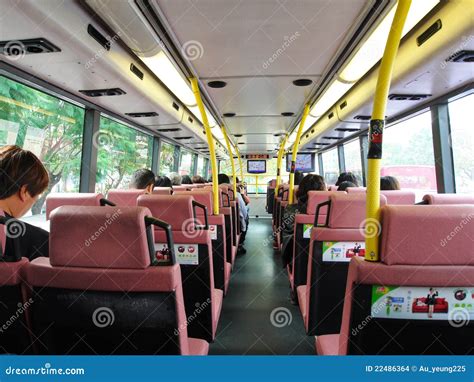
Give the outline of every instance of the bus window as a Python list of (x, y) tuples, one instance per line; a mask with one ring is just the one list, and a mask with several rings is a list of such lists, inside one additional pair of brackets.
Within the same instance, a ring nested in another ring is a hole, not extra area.
[(105, 195), (110, 189), (121, 188), (128, 188), (131, 176), (137, 169), (144, 168), (151, 168), (152, 137), (106, 117), (101, 117), (99, 134), (93, 142), (98, 145), (98, 147), (96, 191)]
[(339, 168), (338, 159), (337, 148), (333, 149), (323, 153), (322, 156), (323, 162), (324, 178), (327, 185), (334, 185), (338, 179), (339, 173)]
[(159, 172), (161, 176), (166, 176), (171, 173), (174, 169), (174, 158), (175, 148), (173, 145), (163, 142), (162, 141), (160, 152), (160, 163)]
[(474, 161), (473, 157), (474, 131), (472, 127), (472, 122), (474, 119), (474, 112), (472, 107), (474, 100), (474, 94), (470, 95), (449, 103), (449, 111), (451, 131), (451, 142), (453, 153), (456, 193), (472, 193), (474, 189)]
[(344, 145), (344, 150), (345, 168), (347, 172), (352, 172), (356, 177), (360, 186), (364, 185), (363, 184), (363, 180), (361, 158), (360, 146), (359, 139), (357, 139)]
[(415, 190), (417, 201), (421, 199), (425, 193), (437, 193), (436, 177), (433, 148), (431, 120), (431, 113), (428, 111), (404, 121), (398, 123), (386, 129), (384, 135), (384, 141), (381, 176), (391, 175), (395, 177), (399, 180), (401, 188)]
[(197, 175), (199, 175), (205, 178), (206, 178), (207, 174), (206, 176), (205, 159), (204, 157), (198, 156), (197, 167)]
[(179, 174), (182, 175), (187, 175), (192, 176), (194, 173), (194, 166), (193, 155), (189, 152), (185, 150), (182, 149), (181, 152), (180, 161)]
[(2, 76), (0, 80), (0, 146), (7, 145), (17, 145), (36, 154), (46, 167), (50, 177), (49, 187), (32, 207), (31, 214), (36, 215), (42, 212), (47, 194), (51, 192), (78, 192), (79, 188), (84, 115), (84, 109)]

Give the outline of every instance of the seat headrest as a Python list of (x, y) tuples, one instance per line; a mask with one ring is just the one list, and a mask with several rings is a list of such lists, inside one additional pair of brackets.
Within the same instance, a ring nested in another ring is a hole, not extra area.
[(365, 193), (366, 191), (366, 187), (348, 187), (346, 190), (347, 193)]
[(56, 208), (64, 205), (81, 206), (100, 206), (100, 200), (104, 198), (103, 194), (97, 193), (50, 193), (46, 198), (46, 219), (48, 220), (52, 211)]
[[(366, 218), (366, 193), (359, 193), (347, 194), (338, 192), (334, 192), (330, 197), (331, 205), (329, 215), (329, 222), (328, 226), (331, 228), (360, 228), (361, 224)], [(380, 194), (380, 206), (384, 206), (386, 203), (386, 197)]]
[(380, 193), (386, 197), (388, 205), (414, 205), (416, 200), (416, 196), (414, 191), (406, 190), (381, 190)]
[(171, 195), (172, 191), (172, 188), (170, 187), (155, 187), (153, 190), (152, 194), (157, 195)]
[(386, 265), (474, 265), (474, 257), (472, 253), (472, 245), (474, 238), (474, 205), (458, 205), (400, 206), (389, 206), (384, 207), (381, 214), (382, 224), (381, 259)]
[(194, 185), (190, 184), (188, 185), (176, 185), (172, 186), (173, 192), (180, 191), (182, 191), (191, 190), (193, 186)]
[(50, 263), (54, 266), (124, 269), (144, 269), (150, 265), (150, 256), (145, 223), (145, 216), (152, 216), (148, 209), (141, 207), (100, 207), (78, 206), (61, 206), (53, 211), (51, 218), (49, 246)]
[[(305, 212), (309, 215), (314, 215), (316, 212), (317, 205), (326, 201), (330, 199), (328, 198), (335, 192), (327, 191), (309, 191), (308, 194), (307, 208), (307, 212)], [(320, 210), (320, 214), (327, 214), (327, 207), (322, 207), (324, 208)]]
[(428, 194), (423, 196), (423, 200), (429, 204), (438, 205), (442, 204), (446, 205), (461, 204), (474, 204), (474, 195), (466, 194)]
[[(174, 192), (173, 196), (185, 195), (186, 196), (192, 196), (196, 202), (200, 203), (206, 206), (208, 215), (211, 215), (213, 210), (213, 196), (212, 191), (200, 189), (198, 190), (188, 191), (184, 191)], [(196, 208), (197, 215), (203, 215), (204, 213), (201, 208)]]
[(145, 194), (146, 190), (140, 189), (112, 189), (108, 191), (107, 198), (110, 201), (114, 203), (118, 206), (137, 206), (137, 200), (139, 196)]
[(183, 195), (172, 195), (168, 196), (162, 195), (143, 195), (139, 197), (137, 202), (139, 206), (146, 207), (150, 210), (153, 217), (164, 221), (171, 225), (173, 231), (178, 231), (187, 230), (190, 226), (189, 222), (193, 220), (193, 214), (192, 203), (193, 197), (187, 193)]

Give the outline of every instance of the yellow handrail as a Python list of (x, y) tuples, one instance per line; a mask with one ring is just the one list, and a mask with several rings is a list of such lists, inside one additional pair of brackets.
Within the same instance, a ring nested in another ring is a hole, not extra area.
[(243, 182), (244, 182), (244, 177), (242, 161), (240, 153), (238, 148), (237, 145), (235, 146), (236, 154), (237, 154), (240, 168), (240, 173), (241, 177), (240, 181)]
[(287, 133), (281, 143), (280, 148), (278, 153), (277, 164), (277, 175), (275, 187), (275, 200), (278, 196), (278, 192), (281, 181), (281, 164), (285, 149), (285, 147), (288, 137)]
[(212, 175), (213, 207), (213, 214), (218, 216), (219, 212), (219, 197), (218, 176), (218, 172), (214, 142), (214, 141), (205, 109), (200, 93), (198, 82), (197, 78), (190, 78), (191, 83), (193, 92), (200, 112), (206, 135), (210, 152), (211, 167), (212, 171)]
[(222, 125), (222, 130), (225, 140), (230, 159), (232, 171), (233, 185), (233, 190), (235, 196), (237, 192), (236, 176), (236, 172), (235, 167), (233, 154), (229, 138), (225, 129)]
[(366, 252), (365, 259), (369, 261), (379, 261), (379, 236), (381, 231), (380, 220), (380, 173), (382, 153), (382, 141), (387, 101), (395, 60), (398, 50), (403, 28), (411, 5), (411, 0), (399, 0), (394, 18), (391, 27), (380, 66), (374, 98), (374, 103), (369, 132), (368, 166), (367, 189), (367, 198), (365, 228), (365, 234)]
[(296, 165), (296, 161), (300, 140), (305, 122), (310, 110), (309, 104), (306, 104), (304, 110), (300, 123), (297, 133), (296, 139), (293, 145), (292, 155), (292, 159), (290, 173), (290, 181), (288, 201), (289, 204), (293, 204), (294, 200), (294, 174)]

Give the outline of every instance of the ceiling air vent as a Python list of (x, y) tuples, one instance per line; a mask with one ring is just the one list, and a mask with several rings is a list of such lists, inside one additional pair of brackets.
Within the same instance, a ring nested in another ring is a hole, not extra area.
[(463, 51), (459, 51), (452, 55), (445, 61), (449, 62), (468, 63), (470, 63), (474, 62), (474, 51), (472, 50), (461, 50)]
[(181, 130), (181, 128), (164, 128), (160, 129), (156, 129), (157, 132), (165, 133), (172, 132), (176, 132)]
[(61, 52), (61, 49), (44, 38), (35, 38), (31, 39), (17, 40), (0, 41), (0, 52), (7, 56), (10, 56), (16, 58), (21, 58), (27, 54), (50, 53), (57, 52)]
[(330, 114), (329, 112), (328, 119), (332, 119), (334, 116), (334, 112), (331, 112)]
[(192, 119), (189, 115), (188, 118), (188, 122), (193, 123), (194, 122), (193, 117)]
[(321, 138), (331, 140), (338, 140), (342, 138), (338, 137), (330, 137), (326, 136)]
[(396, 101), (417, 101), (431, 97), (431, 94), (390, 94), (388, 97), (389, 100)]
[(327, 143), (316, 143), (313, 145), (318, 146), (327, 146), (331, 144)]
[(440, 19), (438, 19), (429, 27), (421, 34), (417, 37), (417, 45), (420, 46), (423, 44), (442, 28), (442, 23)]
[(344, 102), (339, 105), (339, 106), (341, 110), (344, 109), (347, 105), (347, 101), (344, 101)]
[(111, 42), (100, 32), (92, 25), (90, 23), (87, 28), (87, 30), (88, 34), (96, 40), (102, 47), (108, 51), (110, 50)]
[(130, 71), (134, 74), (141, 80), (143, 80), (144, 76), (144, 73), (137, 67), (132, 63), (130, 65)]
[(338, 128), (334, 129), (337, 131), (346, 132), (351, 132), (360, 131), (360, 129), (356, 128), (351, 128), (345, 127), (347, 128)]
[(155, 117), (159, 116), (159, 114), (155, 112), (133, 112), (131, 113), (125, 113), (125, 115), (135, 118), (148, 117)]
[(174, 101), (172, 105), (175, 110), (179, 111), (180, 107), (180, 106), (175, 102)]
[(110, 88), (108, 89), (104, 89), (84, 90), (79, 90), (79, 92), (87, 96), (91, 97), (112, 96), (124, 95), (126, 92), (119, 88)]
[(359, 120), (367, 121), (371, 119), (371, 116), (369, 115), (356, 115), (354, 118), (354, 119)]
[(175, 137), (172, 139), (179, 140), (185, 140), (192, 139), (192, 136), (186, 136), (184, 137)]

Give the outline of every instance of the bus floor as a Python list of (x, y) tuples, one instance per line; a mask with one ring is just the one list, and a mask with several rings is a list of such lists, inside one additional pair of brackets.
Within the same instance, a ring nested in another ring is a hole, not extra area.
[(315, 355), (314, 338), (306, 335), (298, 306), (291, 305), (289, 298), (289, 283), (286, 270), (281, 267), (281, 256), (272, 249), (272, 238), (271, 219), (251, 219), (245, 243), (247, 253), (237, 257), (231, 279), (228, 293), (223, 302), (223, 307), (217, 332), (217, 337), (210, 347), (209, 355), (294, 355)]

